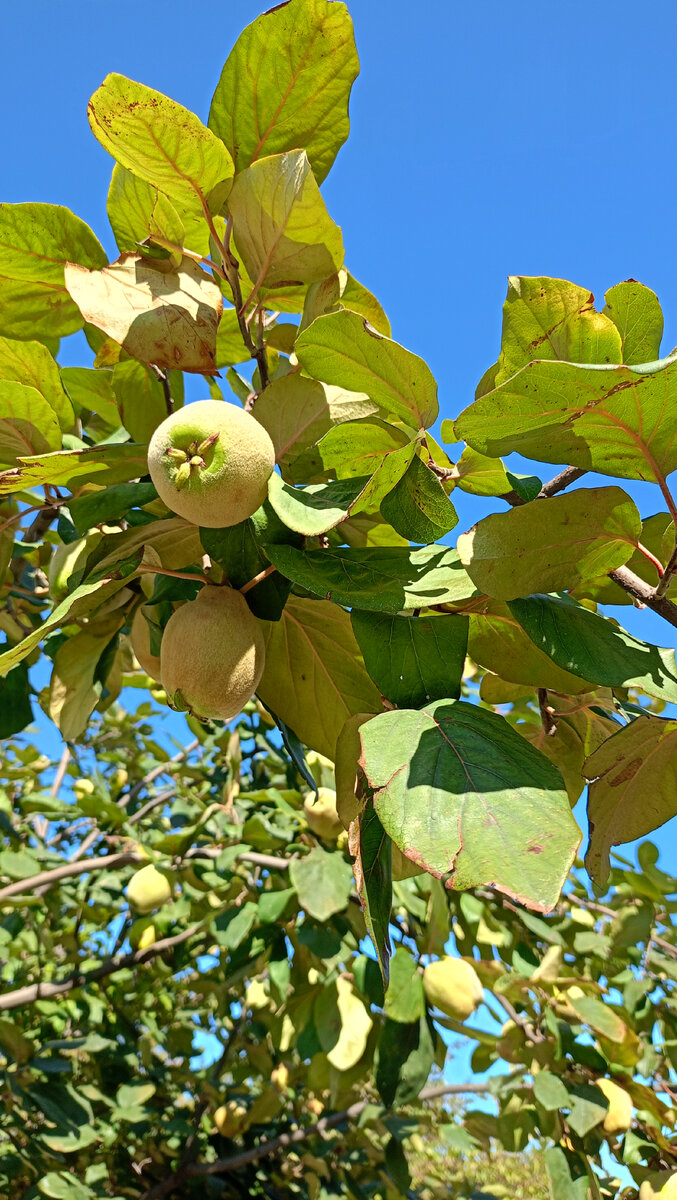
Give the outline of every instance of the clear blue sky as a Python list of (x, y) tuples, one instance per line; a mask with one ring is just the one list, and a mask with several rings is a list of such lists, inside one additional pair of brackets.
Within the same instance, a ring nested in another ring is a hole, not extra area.
[[(379, 296), (391, 319), (395, 337), (428, 360), (439, 382), (442, 416), (455, 416), (471, 399), (475, 383), (497, 354), (507, 274), (562, 276), (590, 288), (601, 303), (605, 288), (631, 276), (657, 290), (666, 315), (665, 352), (677, 342), (674, 120), (675, 113), (674, 50), (677, 19), (675, 0), (656, 0), (642, 8), (626, 0), (593, 4), (580, 0), (557, 6), (531, 0), (482, 0), (472, 5), (439, 0), (351, 0), (362, 69), (351, 103), (352, 132), (324, 187), (328, 207), (343, 229), (350, 270)], [(116, 253), (104, 210), (112, 162), (88, 131), (86, 101), (108, 71), (119, 71), (165, 92), (206, 118), (220, 69), (238, 33), (266, 4), (250, 0), (215, 5), (204, 0), (120, 0), (114, 5), (78, 0), (27, 0), (4, 5), (0, 105), (3, 115), (0, 200), (43, 200), (68, 205), (92, 226), (113, 258)], [(640, 637), (671, 645), (671, 629), (652, 615), (623, 608), (614, 613)], [(656, 488), (630, 488), (645, 516), (662, 507)], [(463, 530), (488, 509), (456, 492)], [(676, 841), (672, 828), (660, 841), (664, 849)]]

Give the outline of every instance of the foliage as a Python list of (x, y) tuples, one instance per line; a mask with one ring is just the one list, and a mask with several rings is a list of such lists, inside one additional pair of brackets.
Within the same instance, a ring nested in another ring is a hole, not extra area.
[[(640, 872), (612, 862), (612, 847), (647, 835), (675, 814), (674, 719), (662, 714), (677, 698), (675, 652), (637, 639), (604, 612), (603, 605), (642, 603), (676, 627), (677, 508), (666, 479), (676, 467), (675, 354), (660, 358), (663, 318), (654, 292), (631, 279), (609, 289), (601, 312), (586, 289), (563, 280), (510, 278), (499, 357), (458, 419), (441, 421), (441, 441), (466, 444), (454, 463), (430, 431), (440, 412), (430, 367), (396, 340), (378, 300), (346, 270), (343, 238), (319, 189), (348, 133), (348, 98), (358, 67), (350, 17), (342, 2), (291, 0), (260, 16), (241, 36), (224, 66), (207, 125), (173, 99), (112, 73), (89, 101), (91, 131), (114, 159), (107, 211), (121, 257), (111, 264), (94, 233), (66, 208), (38, 203), (0, 205), (0, 619), (0, 736), (12, 740), (31, 723), (35, 699), (67, 741), (60, 774), (88, 762), (72, 795), (31, 785), (27, 773), (49, 768), (23, 743), (7, 742), (2, 873), (8, 1019), (0, 1029), (6, 1064), (6, 1177), (43, 1195), (112, 1195), (212, 1194), (399, 1195), (410, 1189), (406, 1139), (429, 1122), (451, 1128), (451, 1149), (543, 1146), (552, 1193), (563, 1200), (619, 1194), (600, 1164), (605, 1138), (639, 1180), (673, 1164), (670, 1111), (658, 1094), (671, 1096), (674, 879), (661, 873), (646, 842)], [(135, 616), (148, 622), (148, 663), (161, 659), (162, 632), (177, 606), (193, 601), (202, 583), (239, 588), (262, 631), (266, 660), (255, 703), (237, 729), (191, 723), (198, 744), (173, 764), (171, 796), (150, 786), (168, 769), (143, 703), (136, 718), (117, 706), (123, 686), (140, 687), (166, 703), (162, 686), (139, 670), (128, 640)], [(201, 378), (210, 397), (241, 404), (271, 436), (277, 463), (263, 506), (237, 526), (199, 528), (166, 509), (148, 477), (147, 443), (160, 423), (184, 404), (186, 375)], [(419, 964), (444, 953), (450, 921), (458, 953), (474, 961), (495, 1015), (513, 1026), (483, 1032), (427, 1011)], [(499, 1115), (425, 1107), (430, 1069), (444, 1066), (443, 1028), (475, 1037), (474, 1073), (502, 1059), (517, 1069), (489, 1082)], [(123, 886), (149, 858), (176, 890), (155, 916), (132, 920)], [(312, 782), (305, 751), (322, 787), (335, 787), (343, 832), (336, 841), (312, 830), (303, 795)], [(608, 1102), (595, 1079), (617, 1077), (635, 1105), (635, 1125), (621, 1138), (602, 1131)], [(450, 544), (456, 489), (504, 504)], [(590, 835), (584, 875), (569, 876), (582, 835), (570, 810), (587, 786)], [(84, 328), (92, 365), (59, 367), (60, 340)], [(214, 1068), (192, 1065), (198, 1028), (220, 1039), (224, 1052)], [(220, 1124), (239, 1140), (233, 1152), (208, 1123), (225, 1085), (247, 1114), (226, 1104)], [(654, 484), (658, 511), (642, 516), (620, 480)], [(511, 454), (562, 468), (551, 480), (509, 469), (500, 457)]]

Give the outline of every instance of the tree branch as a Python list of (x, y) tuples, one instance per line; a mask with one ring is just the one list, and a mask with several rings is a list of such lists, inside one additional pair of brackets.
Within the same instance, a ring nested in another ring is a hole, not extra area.
[(569, 466), (549, 481), (545, 483), (538, 494), (537, 499), (547, 498), (551, 497), (565, 489), (570, 484), (580, 478), (588, 472), (584, 469)]
[[(347, 1122), (354, 1121), (370, 1103), (369, 1099), (364, 1099), (341, 1111), (323, 1117), (315, 1123), (283, 1134), (233, 1156), (208, 1163), (194, 1163), (188, 1164), (144, 1193), (140, 1200), (160, 1200), (187, 1179), (230, 1172), (318, 1135), (322, 1136), (328, 1131)], [(491, 1091), (490, 1085), (478, 1083), (435, 1085), (422, 1090), (418, 1098), (421, 1101), (439, 1098), (447, 1095), (484, 1094)]]
[(627, 567), (623, 566), (609, 573), (609, 577), (635, 599), (644, 605), (650, 608), (672, 625), (677, 628), (677, 605), (665, 597), (658, 595), (655, 589), (645, 582)]
[(187, 941), (204, 927), (204, 923), (198, 923), (179, 934), (156, 942), (144, 949), (108, 959), (98, 967), (86, 972), (78, 971), (58, 982), (42, 982), (17, 989), (0, 996), (0, 1011), (5, 1011), (33, 1003), (40, 999), (49, 999), (72, 991), (77, 988), (86, 986), (119, 971), (150, 961), (159, 955)]

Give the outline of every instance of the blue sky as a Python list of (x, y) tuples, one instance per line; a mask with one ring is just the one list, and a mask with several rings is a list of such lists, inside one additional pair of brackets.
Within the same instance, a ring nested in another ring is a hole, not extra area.
[[(677, 286), (675, 282), (674, 50), (677, 10), (674, 0), (656, 0), (642, 10), (627, 0), (594, 5), (578, 0), (561, 7), (525, 0), (510, 4), (487, 0), (472, 5), (434, 0), (413, 7), (409, 0), (351, 0), (362, 69), (351, 103), (352, 132), (324, 187), (328, 207), (343, 229), (349, 269), (379, 297), (392, 321), (394, 336), (429, 361), (439, 383), (441, 416), (454, 417), (471, 399), (476, 382), (498, 351), (502, 303), (508, 274), (543, 274), (567, 278), (592, 289), (601, 305), (605, 288), (631, 276), (656, 289), (666, 314), (665, 353), (677, 342)], [(36, 0), (4, 6), (0, 107), (4, 113), (0, 200), (41, 200), (65, 204), (91, 224), (111, 255), (116, 253), (105, 215), (105, 200), (112, 162), (90, 133), (86, 117), (87, 99), (109, 70), (119, 71), (168, 93), (206, 119), (220, 69), (238, 33), (264, 6), (252, 0), (209, 5), (203, 0), (119, 0), (115, 3)], [(638, 636), (671, 645), (671, 629), (652, 614), (625, 608), (615, 613)], [(490, 508), (457, 492), (461, 531)], [(662, 507), (656, 488), (629, 486), (644, 516)], [(659, 839), (664, 849), (675, 842), (671, 829)], [(79, 361), (77, 344), (66, 350), (68, 361)], [(544, 479), (556, 471), (544, 465)]]

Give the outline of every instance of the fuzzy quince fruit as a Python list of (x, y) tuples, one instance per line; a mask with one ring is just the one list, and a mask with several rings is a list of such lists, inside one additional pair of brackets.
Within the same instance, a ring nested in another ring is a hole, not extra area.
[(228, 1138), (232, 1138), (245, 1129), (247, 1121), (247, 1108), (238, 1101), (230, 1100), (215, 1110), (214, 1117), (214, 1124), (221, 1135)]
[(609, 1134), (625, 1133), (632, 1126), (632, 1100), (628, 1092), (611, 1079), (601, 1078), (595, 1082), (609, 1102), (609, 1108), (603, 1122), (604, 1131)]
[(482, 985), (473, 967), (462, 959), (446, 956), (440, 960), (430, 963), (425, 969), (423, 978), (425, 991), (428, 1002), (438, 1008), (449, 1017), (459, 1021), (465, 1021), (483, 1001), (483, 990)]
[(163, 634), (161, 649), (161, 680), (171, 705), (200, 719), (230, 720), (239, 714), (258, 686), (265, 663), (265, 644), (262, 629), (240, 592), (227, 587), (206, 585), (194, 600), (183, 605), (170, 617)]
[(136, 611), (132, 621), (130, 637), (132, 649), (137, 660), (143, 671), (152, 678), (159, 681), (161, 665), (159, 656), (152, 654), (150, 642), (150, 629), (140, 606)]
[(127, 898), (131, 906), (142, 914), (148, 913), (161, 906), (171, 899), (172, 891), (170, 882), (166, 875), (160, 871), (152, 864), (148, 864), (135, 872), (127, 888)]
[(148, 465), (151, 478), (161, 499), (174, 512), (197, 525), (218, 528), (234, 525), (250, 517), (263, 503), (267, 496), (269, 479), (275, 464), (274, 446), (267, 432), (253, 416), (234, 405), (223, 401), (204, 400), (190, 404), (167, 417), (154, 432), (149, 445)]
[(327, 787), (319, 787), (317, 796), (313, 793), (306, 797), (304, 804), (304, 811), (310, 829), (319, 837), (327, 840), (336, 839), (343, 830), (343, 825), (338, 815), (336, 805), (336, 791)]

